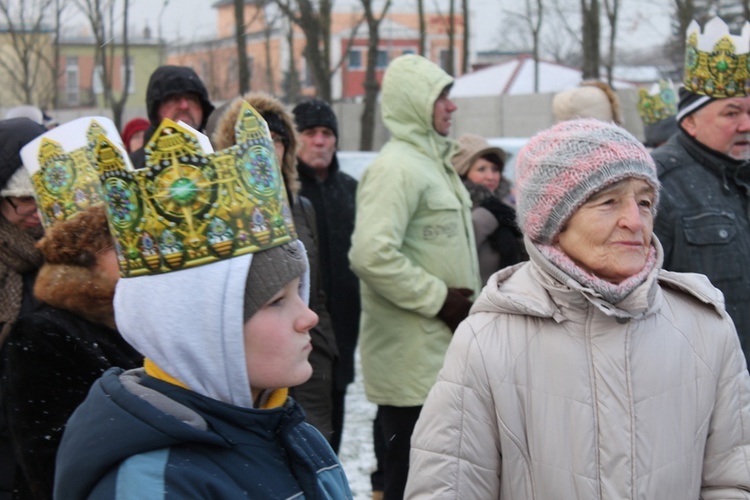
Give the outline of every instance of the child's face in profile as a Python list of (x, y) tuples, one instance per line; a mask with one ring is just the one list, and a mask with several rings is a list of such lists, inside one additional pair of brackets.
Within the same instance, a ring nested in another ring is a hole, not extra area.
[(244, 324), (244, 343), (247, 370), (250, 381), (252, 396), (255, 401), (262, 390), (297, 386), (308, 380), (312, 374), (312, 368), (308, 361), (308, 357), (312, 349), (311, 338), (308, 331), (318, 323), (318, 315), (311, 310), (299, 295), (300, 279), (296, 278), (281, 289)]

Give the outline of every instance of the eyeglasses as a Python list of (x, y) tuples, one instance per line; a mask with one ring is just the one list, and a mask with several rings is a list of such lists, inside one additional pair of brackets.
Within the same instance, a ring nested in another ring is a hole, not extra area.
[(16, 214), (20, 216), (26, 216), (34, 214), (37, 210), (37, 206), (36, 201), (33, 197), (24, 197), (16, 198), (17, 201), (15, 203), (11, 197), (7, 197), (6, 199), (13, 208)]

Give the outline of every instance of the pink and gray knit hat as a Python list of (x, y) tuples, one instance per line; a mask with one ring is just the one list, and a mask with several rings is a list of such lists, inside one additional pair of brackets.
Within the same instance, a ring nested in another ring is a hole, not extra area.
[(594, 194), (607, 186), (631, 177), (644, 180), (654, 188), (656, 198), (652, 209), (655, 214), (660, 186), (653, 160), (641, 143), (631, 134), (617, 125), (594, 119), (566, 120), (536, 135), (519, 151), (516, 163), (517, 212), (519, 225), (524, 234), (536, 243), (550, 244), (573, 213)]

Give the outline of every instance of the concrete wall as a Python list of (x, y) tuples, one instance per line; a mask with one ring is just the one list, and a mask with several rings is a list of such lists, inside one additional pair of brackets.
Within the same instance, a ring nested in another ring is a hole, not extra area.
[[(553, 93), (510, 96), (459, 98), (455, 100), (459, 110), (455, 113), (451, 135), (456, 137), (463, 133), (473, 133), (487, 137), (528, 137), (543, 129), (550, 127), (555, 122), (551, 112)], [(360, 118), (363, 107), (363, 103), (335, 103), (334, 108), (339, 120), (339, 150), (358, 150), (361, 127)], [(639, 140), (643, 140), (643, 127), (636, 108), (638, 95), (636, 89), (626, 89), (618, 91), (625, 128), (635, 135)], [(389, 135), (382, 122), (378, 105), (374, 145), (377, 150), (386, 142)]]

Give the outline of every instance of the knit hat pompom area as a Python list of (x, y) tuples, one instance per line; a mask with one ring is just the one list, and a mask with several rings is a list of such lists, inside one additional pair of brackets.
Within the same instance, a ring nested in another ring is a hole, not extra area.
[(654, 162), (642, 144), (628, 132), (615, 124), (593, 119), (579, 119), (560, 122), (551, 128), (538, 133), (519, 151), (516, 165), (517, 217), (523, 233), (536, 243), (550, 244), (570, 217), (594, 194), (608, 186), (628, 178), (644, 179), (654, 190), (655, 198), (652, 211), (656, 211), (660, 186)]

